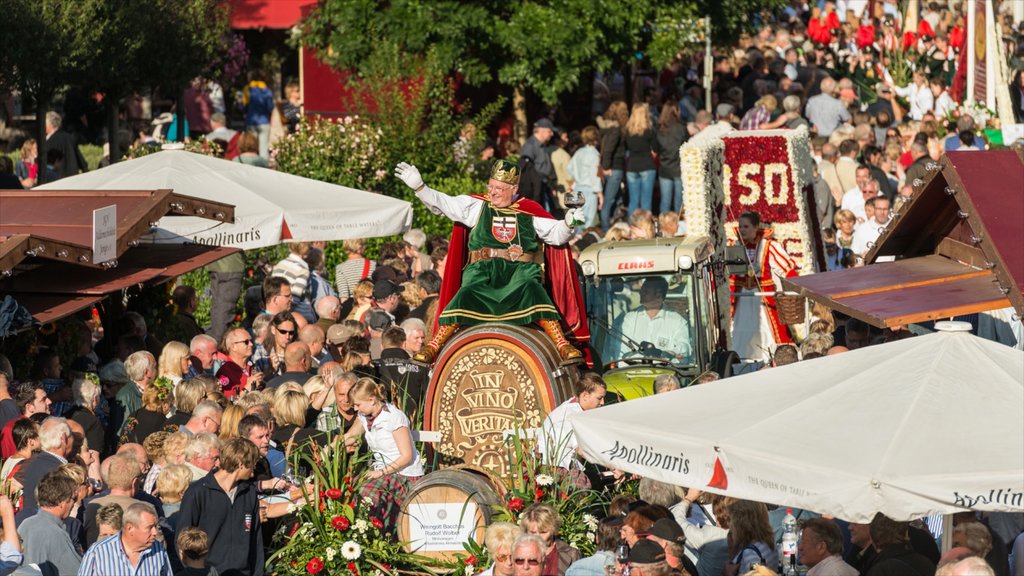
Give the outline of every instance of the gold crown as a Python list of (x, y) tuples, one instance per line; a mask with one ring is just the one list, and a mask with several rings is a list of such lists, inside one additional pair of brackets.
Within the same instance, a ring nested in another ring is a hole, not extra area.
[(490, 178), (495, 180), (517, 186), (519, 178), (519, 171), (516, 165), (506, 160), (497, 160), (492, 168)]

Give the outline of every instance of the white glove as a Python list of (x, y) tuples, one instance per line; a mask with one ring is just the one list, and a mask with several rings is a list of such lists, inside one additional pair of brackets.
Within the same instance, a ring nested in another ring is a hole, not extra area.
[(395, 168), (394, 175), (399, 178), (408, 186), (415, 191), (424, 186), (424, 183), (418, 169), (414, 166), (404, 162), (400, 162)]
[(565, 224), (571, 229), (584, 223), (585, 217), (582, 207), (573, 209), (567, 210), (565, 217)]

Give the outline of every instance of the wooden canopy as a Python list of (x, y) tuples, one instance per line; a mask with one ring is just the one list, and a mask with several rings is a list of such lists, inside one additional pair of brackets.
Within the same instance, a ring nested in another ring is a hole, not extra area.
[(916, 188), (911, 199), (892, 220), (866, 255), (867, 266), (783, 280), (784, 287), (877, 327), (891, 327), (1014, 306), (1017, 315), (1024, 315), (1024, 298), (1020, 289), (1024, 286), (1024, 158), (1013, 151), (950, 152), (938, 162), (929, 165), (931, 175)]
[[(40, 323), (51, 322), (94, 304), (106, 295), (136, 284), (161, 283), (234, 253), (238, 249), (199, 245), (168, 245), (140, 244), (139, 240), (164, 216), (197, 216), (220, 222), (234, 222), (234, 206), (176, 194), (170, 189), (101, 191), (0, 190), (0, 296), (10, 295)], [(97, 265), (92, 250), (92, 210), (117, 205), (116, 258)]]
[(90, 266), (95, 266), (92, 254), (92, 210), (113, 205), (117, 206), (117, 256), (121, 255), (131, 246), (137, 245), (139, 238), (150, 230), (164, 215), (195, 216), (221, 222), (234, 222), (234, 206), (177, 194), (168, 189), (155, 190), (0, 190), (0, 239), (8, 239), (0, 245), (0, 276), (17, 273), (16, 266), (28, 257), (44, 258)]

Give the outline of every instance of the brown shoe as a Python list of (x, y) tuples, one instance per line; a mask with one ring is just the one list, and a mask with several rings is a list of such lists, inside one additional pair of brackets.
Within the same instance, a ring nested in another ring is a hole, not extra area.
[(583, 356), (575, 347), (566, 340), (559, 324), (558, 320), (541, 320), (538, 322), (555, 345), (557, 349), (563, 365), (574, 364), (583, 361)]

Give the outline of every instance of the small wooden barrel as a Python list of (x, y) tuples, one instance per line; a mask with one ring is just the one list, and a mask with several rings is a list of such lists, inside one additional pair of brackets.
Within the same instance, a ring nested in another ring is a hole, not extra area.
[(580, 372), (575, 366), (563, 367), (557, 351), (550, 339), (538, 328), (499, 324), (485, 324), (464, 329), (453, 337), (437, 359), (427, 392), (424, 416), (425, 429), (441, 432), (441, 440), (434, 447), (444, 465), (464, 463), (490, 472), (505, 480), (511, 478), (508, 446), (503, 435), (504, 431), (538, 429), (550, 411), (572, 396)]
[(484, 530), (491, 521), (493, 507), (499, 504), (499, 494), (504, 491), (501, 485), (484, 474), (465, 469), (450, 468), (436, 471), (423, 477), (412, 486), (402, 504), (398, 530), (401, 541), (406, 542), (407, 551), (429, 557), (451, 561), (455, 552), (465, 552), (463, 545), (471, 535), (476, 542), (483, 542)]

